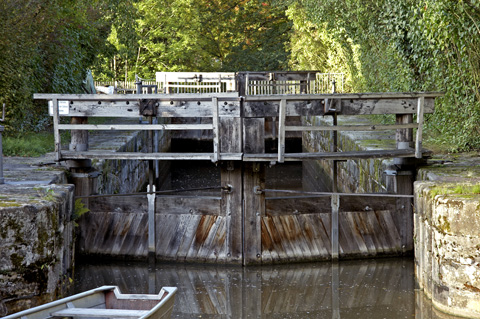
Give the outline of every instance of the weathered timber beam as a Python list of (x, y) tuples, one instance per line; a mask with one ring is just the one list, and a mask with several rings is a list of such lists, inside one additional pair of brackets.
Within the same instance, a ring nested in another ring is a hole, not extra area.
[[(379, 158), (392, 158), (411, 157), (415, 157), (415, 150), (411, 149), (399, 149), (395, 150), (382, 150), (364, 151), (342, 152), (330, 152), (308, 153), (284, 153), (284, 161), (320, 160), (328, 159), (331, 160), (349, 160), (356, 159)], [(275, 161), (279, 158), (277, 153), (271, 153), (267, 154), (243, 154), (243, 161)]]
[(144, 131), (153, 130), (213, 130), (213, 124), (97, 124), (59, 124), (57, 129), (64, 130), (124, 130), (129, 131), (146, 130)]
[[(70, 101), (68, 113), (61, 114), (58, 116), (87, 117), (114, 117), (137, 118), (140, 116), (140, 106), (138, 101), (81, 101), (77, 101), (65, 99), (64, 101)], [(212, 101), (211, 100), (191, 100), (193, 101), (183, 100), (159, 101), (156, 112), (158, 117), (213, 117)], [(240, 101), (234, 101), (218, 100), (218, 117), (240, 117)]]
[[(244, 107), (244, 117), (251, 117), (278, 116), (279, 112), (280, 100), (286, 100), (286, 116), (321, 116), (326, 114), (325, 106), (327, 98), (320, 98), (320, 94), (314, 98), (310, 98), (306, 95), (296, 96), (296, 99), (288, 98), (291, 96), (285, 95), (279, 95), (272, 99), (268, 98), (262, 99), (255, 96), (245, 98)], [(417, 114), (417, 98), (383, 98), (369, 99), (341, 98), (333, 96), (329, 98), (338, 102), (335, 106), (337, 115), (364, 115), (387, 114)], [(424, 113), (434, 113), (434, 97), (428, 97), (424, 99)]]
[(201, 215), (219, 215), (224, 216), (226, 213), (220, 210), (220, 205), (221, 197), (213, 196), (197, 196), (174, 195), (170, 196), (157, 196), (156, 199), (157, 214), (161, 214), (167, 211), (169, 215), (176, 214)]
[(432, 98), (441, 97), (445, 94), (441, 92), (383, 92), (381, 93), (341, 93), (319, 94), (300, 94), (270, 95), (264, 95), (248, 96), (244, 97), (246, 101), (272, 101), (284, 99), (287, 100), (304, 100), (327, 99), (356, 99), (360, 100), (377, 99), (394, 99), (417, 98), (422, 96), (426, 98)]
[[(213, 153), (150, 153), (128, 152), (100, 151), (76, 152), (66, 151), (62, 151), (60, 160), (81, 159), (112, 159), (127, 160), (131, 159), (140, 160), (213, 160)], [(219, 160), (242, 160), (243, 153), (220, 153), (218, 157)]]
[(225, 100), (228, 101), (239, 101), (238, 93), (234, 92), (228, 92), (226, 93), (201, 93), (203, 94), (191, 93), (165, 94), (113, 94), (109, 95), (95, 94), (60, 94), (38, 93), (34, 94), (34, 99), (41, 100), (50, 100), (55, 99), (59, 100), (80, 101), (134, 101), (148, 98), (163, 101), (211, 101), (212, 97), (216, 97), (221, 101)]
[(353, 125), (331, 126), (286, 126), (284, 131), (369, 131), (386, 130), (390, 130), (412, 128), (418, 128), (418, 124), (402, 124), (400, 125)]

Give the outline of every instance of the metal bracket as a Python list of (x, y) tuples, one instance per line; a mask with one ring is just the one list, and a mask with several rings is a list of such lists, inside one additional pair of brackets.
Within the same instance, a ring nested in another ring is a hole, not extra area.
[(157, 114), (157, 108), (159, 105), (158, 101), (153, 99), (141, 99), (143, 100), (139, 100), (139, 114), (143, 116), (156, 116)]
[(254, 194), (259, 195), (260, 195), (264, 192), (263, 191), (260, 186), (254, 186), (253, 190)]
[(341, 110), (341, 99), (325, 99), (324, 106), (324, 110), (325, 114), (331, 114), (335, 112), (340, 112)]
[(223, 187), (222, 188), (223, 192), (227, 194), (231, 194), (233, 190), (234, 187), (232, 185), (228, 184)]

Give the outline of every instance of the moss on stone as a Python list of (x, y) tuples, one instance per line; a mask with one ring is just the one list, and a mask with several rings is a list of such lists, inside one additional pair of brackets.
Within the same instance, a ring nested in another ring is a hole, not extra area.
[(0, 208), (16, 207), (20, 207), (23, 205), (13, 200), (3, 200), (1, 201), (0, 202)]
[(431, 188), (429, 192), (432, 199), (433, 199), (438, 195), (450, 195), (454, 194), (461, 195), (473, 195), (480, 194), (480, 184), (449, 184), (451, 185), (436, 186)]

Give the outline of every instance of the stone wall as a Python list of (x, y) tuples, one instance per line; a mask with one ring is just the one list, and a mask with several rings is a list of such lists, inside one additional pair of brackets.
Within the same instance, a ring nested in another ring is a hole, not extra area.
[(1, 196), (0, 207), (0, 316), (53, 300), (65, 292), (71, 273), (74, 257), (74, 222), (73, 185), (26, 185), (10, 184), (0, 185)]
[[(139, 192), (145, 185), (148, 179), (148, 161), (134, 160), (94, 160), (92, 164), (97, 173), (92, 175), (96, 184), (94, 192), (101, 194), (115, 194)], [(113, 149), (119, 152), (147, 152), (147, 132), (116, 132), (101, 132), (91, 136), (89, 146), (91, 150), (109, 150)], [(170, 150), (170, 133), (167, 131), (157, 131), (157, 149), (162, 152)], [(158, 160), (159, 172), (164, 172), (168, 171), (168, 162)], [(160, 119), (166, 122), (169, 119)]]
[[(380, 159), (363, 159), (361, 160), (350, 160), (338, 163), (338, 190), (345, 192), (355, 192), (359, 193), (374, 192), (384, 192), (391, 191), (392, 183), (389, 177), (385, 172), (391, 169), (394, 160)], [(385, 131), (378, 131), (374, 132), (338, 132), (338, 151), (357, 151), (387, 149), (395, 149), (395, 132)], [(305, 132), (303, 135), (303, 146), (306, 151), (313, 152), (330, 152), (333, 138), (332, 132)], [(322, 161), (309, 161), (305, 163), (310, 174), (317, 172), (320, 176), (312, 176), (317, 180), (321, 181), (328, 186), (331, 182), (332, 161), (326, 160)], [(356, 116), (338, 116), (338, 125), (346, 125), (350, 124), (355, 125), (371, 123), (369, 118)], [(326, 116), (324, 117), (304, 117), (302, 120), (304, 125), (331, 125), (332, 121), (332, 116)], [(325, 171), (331, 179), (325, 183)]]
[(419, 285), (435, 307), (443, 311), (451, 314), (475, 318), (480, 318), (480, 174), (480, 167), (480, 166), (459, 166), (451, 167), (445, 166), (427, 167), (420, 170), (418, 177), (428, 180), (415, 182), (414, 234), (416, 275)]

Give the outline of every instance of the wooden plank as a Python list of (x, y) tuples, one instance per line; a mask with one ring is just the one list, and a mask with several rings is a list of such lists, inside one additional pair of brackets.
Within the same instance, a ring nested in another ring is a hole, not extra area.
[(277, 198), (266, 197), (266, 212), (267, 216), (280, 216), (290, 214), (302, 215), (303, 214), (326, 213), (330, 212), (330, 196), (314, 197), (309, 197), (293, 196), (291, 197), (281, 197)]
[(126, 101), (138, 101), (146, 98), (158, 100), (163, 102), (178, 101), (205, 101), (210, 102), (212, 97), (216, 97), (221, 100), (230, 101), (239, 101), (239, 94), (235, 92), (224, 92), (222, 93), (205, 93), (200, 95), (196, 93), (165, 94), (113, 94), (109, 95), (95, 94), (61, 94), (39, 93), (34, 94), (33, 98), (39, 100), (50, 100), (54, 99), (72, 101), (113, 101), (117, 102)]
[(265, 118), (245, 118), (243, 121), (244, 125), (243, 132), (244, 130), (243, 143), (243, 152), (246, 154), (265, 153), (265, 147), (264, 143), (265, 137)]
[(146, 195), (136, 195), (134, 196), (105, 197), (93, 198), (89, 198), (89, 209), (93, 212), (111, 212), (128, 213), (132, 212), (142, 213), (146, 213), (148, 208)]
[(322, 220), (318, 214), (312, 214), (310, 215), (302, 215), (298, 218), (305, 218), (305, 230), (306, 236), (311, 237), (312, 242), (315, 246), (318, 253), (318, 259), (330, 259), (330, 248), (331, 244), (326, 233), (326, 230), (322, 222)]
[(279, 163), (283, 163), (284, 161), (285, 147), (285, 122), (286, 100), (282, 99), (280, 102), (279, 113), (279, 121), (278, 152), (278, 159), (277, 159)]
[[(74, 159), (117, 159), (130, 160), (134, 159), (143, 160), (212, 160), (212, 153), (150, 153), (128, 152), (118, 152), (106, 150), (100, 151), (76, 152), (63, 151), (61, 160)], [(219, 153), (219, 160), (242, 160), (242, 153)]]
[(290, 244), (295, 259), (300, 261), (307, 260), (308, 254), (307, 255), (308, 250), (308, 246), (306, 245), (302, 230), (299, 228), (297, 223), (295, 223), (295, 216), (289, 215), (278, 217), (282, 224), (285, 231), (283, 238), (285, 240)]
[(243, 141), (242, 120), (239, 118), (228, 118), (224, 117), (219, 119), (219, 124), (220, 126), (219, 131), (221, 132), (220, 137), (220, 153), (224, 153), (239, 154), (243, 152)]
[(264, 189), (265, 185), (265, 165), (260, 163), (247, 163), (244, 165), (243, 184), (244, 208), (244, 225), (243, 229), (244, 233), (244, 251), (243, 255), (244, 259), (244, 265), (251, 264), (257, 264), (261, 263), (261, 216), (265, 216), (265, 195), (263, 191), (259, 193), (254, 190), (258, 188)]
[(171, 251), (168, 249), (172, 240), (177, 233), (177, 230), (180, 225), (179, 215), (164, 214), (166, 213), (164, 212), (156, 214), (156, 228), (155, 226), (156, 235), (155, 252), (156, 256), (163, 260), (174, 259), (177, 251)]
[(363, 214), (362, 219), (366, 228), (366, 232), (371, 235), (371, 239), (375, 247), (376, 253), (378, 255), (382, 255), (387, 247), (384, 246), (385, 242), (382, 238), (383, 234), (380, 232), (381, 228), (378, 224), (378, 221), (374, 212), (370, 211)]
[(342, 213), (338, 215), (339, 232), (338, 230), (339, 236), (339, 246), (343, 246), (343, 256), (345, 257), (354, 256), (359, 251), (359, 247), (357, 242), (354, 237), (351, 231), (350, 226), (346, 217), (346, 213)]
[(274, 245), (271, 237), (268, 231), (267, 227), (265, 223), (265, 218), (268, 218), (266, 217), (262, 217), (261, 220), (261, 254), (262, 264), (268, 264), (272, 263), (276, 260), (278, 260), (278, 255), (274, 250)]
[(285, 253), (287, 256), (286, 261), (290, 261), (293, 262), (298, 261), (298, 256), (295, 252), (295, 248), (292, 244), (290, 240), (288, 240), (289, 233), (283, 222), (283, 218), (285, 218), (285, 216), (274, 216), (273, 215), (272, 220), (275, 225), (279, 239), (282, 244), (284, 248)]
[(346, 223), (346, 225), (349, 229), (350, 233), (352, 236), (358, 247), (358, 251), (354, 253), (357, 255), (362, 255), (366, 256), (370, 253), (365, 242), (364, 238), (361, 233), (358, 225), (353, 215), (357, 213), (349, 212), (347, 212), (342, 214), (344, 216), (344, 220)]
[(214, 241), (217, 236), (217, 230), (222, 229), (222, 225), (224, 222), (224, 217), (214, 216), (213, 223), (209, 228), (204, 230), (198, 229), (207, 236), (205, 238), (201, 244), (196, 255), (196, 260), (203, 262), (215, 262), (217, 258), (217, 254), (213, 254), (212, 246)]
[(331, 250), (332, 260), (337, 260), (339, 256), (339, 237), (340, 239), (339, 232), (339, 210), (340, 200), (338, 195), (331, 195), (331, 230), (330, 234), (331, 246)]
[(61, 149), (61, 138), (58, 126), (59, 126), (59, 117), (58, 102), (57, 98), (52, 100), (53, 108), (53, 125), (54, 133), (55, 153), (55, 157), (56, 161), (58, 161), (62, 158)]
[(418, 158), (422, 158), (422, 141), (423, 123), (424, 111), (425, 101), (425, 97), (419, 97), (418, 99), (417, 114), (417, 120), (418, 128), (416, 134), (415, 153), (415, 157)]
[[(318, 220), (318, 228), (315, 228), (319, 231), (317, 233), (319, 234), (323, 242), (325, 248), (329, 254), (329, 258), (331, 256), (332, 252), (331, 247), (332, 249), (331, 232), (331, 214), (318, 214), (311, 216)], [(339, 247), (339, 248), (339, 253), (343, 252), (341, 247)]]
[(203, 254), (205, 250), (204, 248), (204, 244), (208, 237), (213, 227), (216, 227), (216, 222), (219, 216), (207, 215), (202, 215), (195, 231), (194, 237), (191, 245), (188, 252), (188, 260), (193, 261), (198, 261), (199, 259), (203, 260)]
[(143, 246), (145, 247), (146, 245), (139, 244), (139, 238), (146, 238), (146, 232), (141, 231), (146, 227), (144, 226), (142, 216), (146, 216), (146, 214), (140, 214), (142, 215), (134, 214), (130, 214), (132, 218), (132, 223), (131, 221), (130, 226), (120, 249), (125, 256), (134, 255), (134, 247)]
[(385, 250), (391, 253), (398, 253), (401, 249), (401, 238), (398, 232), (395, 224), (392, 219), (390, 211), (375, 211), (379, 226), (379, 230), (384, 234), (384, 238), (386, 242), (387, 249)]
[(124, 244), (128, 237), (129, 230), (130, 230), (134, 221), (134, 215), (132, 214), (128, 214), (125, 216), (123, 216), (122, 221), (121, 229), (119, 229), (119, 233), (123, 236), (119, 236), (112, 246), (112, 255), (120, 255), (125, 252), (123, 252), (122, 248)]
[(187, 227), (189, 226), (190, 215), (185, 214), (181, 214), (177, 216), (177, 223), (176, 227), (175, 232), (169, 241), (166, 249), (165, 250), (165, 257), (169, 260), (176, 260), (180, 246), (184, 238), (187, 231)]
[(322, 256), (321, 251), (325, 252), (323, 247), (319, 246), (317, 243), (318, 241), (314, 229), (313, 229), (315, 225), (313, 225), (311, 220), (309, 217), (312, 215), (296, 215), (296, 220), (299, 225), (300, 229), (302, 229), (303, 235), (307, 244), (309, 248), (309, 259), (314, 260), (318, 260), (318, 258)]
[(292, 215), (291, 218), (295, 227), (298, 232), (297, 241), (302, 249), (304, 257), (303, 260), (306, 261), (314, 261), (316, 256), (318, 256), (318, 251), (315, 246), (312, 242), (311, 237), (307, 236), (305, 229), (305, 220), (298, 215)]
[(132, 131), (141, 130), (145, 131), (180, 130), (213, 130), (213, 124), (60, 124), (57, 129), (64, 130), (103, 130), (110, 131), (121, 130)]
[(287, 131), (371, 131), (390, 130), (401, 129), (414, 128), (418, 128), (420, 124), (411, 123), (413, 124), (386, 125), (351, 125), (329, 126), (286, 126), (285, 129)]
[[(60, 114), (61, 117), (69, 116), (78, 117), (110, 117), (137, 118), (140, 114), (140, 107), (139, 100), (145, 99), (149, 99), (158, 101), (156, 113), (158, 117), (213, 117), (213, 112), (211, 105), (211, 101), (212, 97), (219, 99), (218, 117), (240, 117), (240, 100), (234, 95), (222, 97), (221, 94), (191, 94), (187, 97), (182, 97), (186, 94), (166, 95), (151, 94), (147, 97), (144, 95), (109, 95), (105, 96), (101, 95), (86, 96), (80, 95), (54, 95), (46, 95), (46, 99), (50, 100), (56, 96), (60, 96), (61, 101), (69, 101), (69, 110), (68, 114)], [(139, 96), (135, 100), (131, 96)]]
[[(320, 160), (323, 159), (339, 160), (362, 159), (375, 158), (414, 157), (415, 153), (414, 150), (402, 149), (398, 149), (394, 150), (383, 150), (361, 151), (337, 152), (294, 153), (284, 153), (284, 161)], [(266, 153), (268, 154), (243, 154), (243, 161), (273, 161), (277, 159), (278, 155), (276, 154)]]
[(374, 197), (375, 194), (371, 194), (374, 196), (340, 196), (340, 206), (339, 211), (342, 212), (365, 211), (388, 210), (395, 211), (397, 199), (392, 194), (392, 197)]
[[(334, 99), (338, 101), (336, 111), (338, 115), (369, 115), (392, 114), (416, 114), (416, 98), (402, 99), (372, 99), (366, 100), (354, 98), (350, 99), (348, 97), (338, 96), (318, 95), (314, 96), (304, 95), (274, 95), (270, 96), (247, 96), (244, 105), (244, 117), (253, 117), (279, 116), (280, 99), (286, 99), (286, 116), (322, 116), (326, 113), (323, 108), (326, 99)], [(434, 113), (434, 98), (425, 98), (425, 104), (424, 113)]]
[[(155, 256), (156, 251), (156, 243), (155, 239), (156, 231), (155, 232), (156, 224), (156, 216), (155, 185), (151, 184), (147, 185), (147, 192), (150, 194), (147, 194), (148, 206), (148, 247), (149, 255)], [(149, 172), (152, 173), (152, 170)]]
[(221, 198), (213, 196), (196, 196), (174, 195), (170, 195), (168, 196), (157, 196), (156, 201), (157, 213), (168, 214), (180, 214), (203, 215), (225, 215), (220, 209)]
[(223, 191), (220, 203), (220, 213), (224, 215), (226, 219), (226, 239), (225, 248), (226, 262), (237, 263), (242, 261), (243, 246), (242, 221), (243, 207), (242, 184), (242, 166), (240, 162), (223, 162), (221, 166), (221, 186), (231, 186), (231, 191), (227, 192)]
[(408, 100), (415, 99), (422, 96), (426, 98), (434, 98), (443, 96), (445, 93), (437, 92), (382, 92), (378, 93), (341, 93), (319, 94), (301, 94), (279, 95), (245, 96), (245, 102), (256, 101), (278, 101), (284, 98), (288, 101), (328, 99), (355, 100), (378, 100), (382, 99), (389, 100)]
[(227, 256), (225, 244), (226, 244), (227, 224), (227, 218), (223, 216), (220, 220), (220, 224), (216, 231), (214, 236), (209, 244), (210, 246), (209, 259), (206, 261), (212, 261), (216, 263), (216, 264), (226, 262), (227, 260)]
[(213, 134), (213, 155), (212, 162), (216, 163), (219, 159), (220, 146), (219, 143), (219, 133), (220, 135), (219, 127), (218, 106), (218, 100), (216, 97), (212, 97), (212, 110), (213, 116), (212, 114)]
[(262, 234), (262, 238), (268, 236), (270, 240), (263, 242), (262, 240), (262, 249), (266, 249), (271, 250), (270, 255), (272, 263), (288, 260), (288, 257), (286, 253), (286, 249), (282, 241), (274, 221), (272, 217), (262, 217), (262, 231), (265, 231), (265, 234)]
[(117, 309), (79, 308), (68, 308), (52, 313), (52, 316), (65, 317), (72, 317), (76, 318), (85, 317), (96, 317), (109, 318), (113, 317), (126, 318), (137, 318), (146, 314), (150, 311), (146, 310), (135, 310), (121, 309)]
[(185, 221), (186, 227), (186, 231), (177, 252), (176, 259), (182, 261), (188, 260), (188, 253), (193, 242), (196, 230), (201, 219), (202, 215), (187, 215), (188, 217)]

